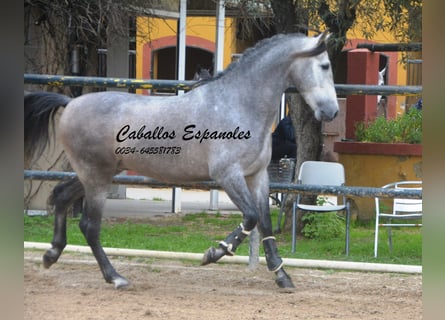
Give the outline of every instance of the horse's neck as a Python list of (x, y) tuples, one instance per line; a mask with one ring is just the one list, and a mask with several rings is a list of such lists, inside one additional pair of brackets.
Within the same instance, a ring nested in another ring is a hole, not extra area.
[(261, 126), (271, 126), (275, 120), (277, 115), (282, 94), (286, 90), (288, 85), (287, 80), (288, 76), (287, 72), (289, 67), (284, 63), (280, 63), (276, 59), (269, 62), (263, 62), (259, 61), (256, 66), (249, 68), (245, 68), (238, 70), (225, 79), (225, 92), (229, 95), (233, 92), (240, 92), (235, 98), (239, 99), (237, 108), (241, 108), (251, 118), (261, 121)]

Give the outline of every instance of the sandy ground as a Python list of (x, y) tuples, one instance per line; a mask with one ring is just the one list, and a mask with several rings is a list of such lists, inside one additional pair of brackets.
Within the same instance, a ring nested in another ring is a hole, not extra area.
[(128, 289), (115, 290), (113, 286), (104, 282), (94, 258), (87, 254), (64, 253), (57, 264), (45, 270), (41, 263), (42, 251), (24, 251), (24, 318), (41, 320), (92, 319), (225, 319), (379, 319), (405, 320), (422, 318), (422, 275), (351, 272), (293, 268), (288, 267), (287, 271), (297, 287), (293, 290), (278, 289), (274, 281), (274, 274), (268, 272), (262, 264), (255, 270), (249, 270), (245, 265), (221, 264), (198, 266), (198, 262), (110, 257), (117, 270), (133, 283)]

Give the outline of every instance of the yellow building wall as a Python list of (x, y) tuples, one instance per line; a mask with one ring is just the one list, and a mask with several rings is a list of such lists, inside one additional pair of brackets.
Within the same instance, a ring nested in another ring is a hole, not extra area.
[[(177, 36), (177, 20), (152, 17), (137, 17), (136, 60), (136, 77), (140, 79), (145, 77), (142, 69), (144, 65), (144, 46), (149, 45), (154, 40)], [(216, 17), (197, 17), (193, 16), (186, 19), (186, 37), (191, 36), (211, 41), (215, 46), (216, 42)], [(225, 21), (224, 51), (223, 65), (225, 69), (231, 62), (231, 57), (233, 53), (237, 53), (236, 33), (235, 22), (235, 18), (227, 17)], [(155, 74), (157, 70), (152, 70)], [(153, 66), (158, 65), (154, 62)]]

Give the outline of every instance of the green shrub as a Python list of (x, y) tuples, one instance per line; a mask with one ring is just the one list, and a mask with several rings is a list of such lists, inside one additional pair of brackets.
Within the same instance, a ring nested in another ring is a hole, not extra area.
[(377, 117), (374, 121), (367, 124), (361, 122), (356, 125), (356, 137), (358, 141), (367, 142), (396, 143), (401, 143), (420, 144), (422, 141), (422, 111), (415, 108), (410, 108), (409, 111), (400, 116), (395, 119), (388, 120), (383, 117)]
[(336, 214), (335, 212), (315, 213), (309, 212), (302, 217), (302, 221), (304, 224), (302, 231), (303, 234), (306, 238), (322, 240), (334, 239), (344, 234), (345, 230), (345, 226), (344, 219)]

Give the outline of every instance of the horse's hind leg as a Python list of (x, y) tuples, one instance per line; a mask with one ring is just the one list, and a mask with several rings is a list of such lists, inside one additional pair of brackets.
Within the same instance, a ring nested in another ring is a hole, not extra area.
[(84, 208), (79, 226), (87, 241), (97, 261), (106, 282), (115, 284), (115, 288), (121, 288), (129, 285), (129, 281), (125, 278), (117, 273), (107, 257), (100, 242), (100, 233), (102, 214), (106, 198), (108, 184), (100, 187), (96, 186), (85, 186), (85, 197)]
[(73, 203), (84, 195), (84, 190), (82, 185), (78, 179), (76, 178), (58, 184), (53, 190), (48, 202), (54, 209), (55, 214), (54, 223), (54, 230), (51, 249), (47, 250), (43, 257), (43, 264), (45, 268), (48, 268), (57, 261), (66, 245), (67, 241), (66, 234), (66, 226), (67, 210)]

